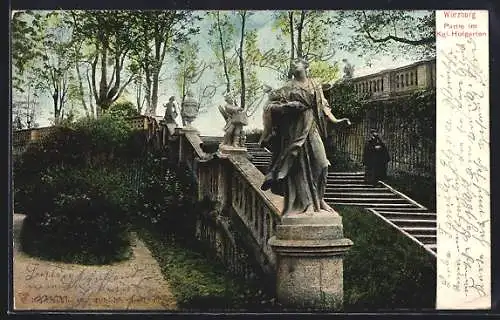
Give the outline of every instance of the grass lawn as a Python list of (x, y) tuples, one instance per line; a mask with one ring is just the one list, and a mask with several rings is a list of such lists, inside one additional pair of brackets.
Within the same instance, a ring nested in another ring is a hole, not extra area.
[(209, 312), (261, 312), (277, 310), (275, 299), (266, 295), (259, 287), (258, 283), (242, 279), (228, 273), (225, 267), (217, 261), (206, 257), (206, 255), (189, 248), (185, 245), (173, 241), (153, 231), (143, 229), (138, 231), (139, 236), (146, 244), (161, 267), (162, 273), (170, 285), (180, 311)]
[(346, 311), (402, 309), (433, 309), (435, 301), (435, 259), (423, 249), (377, 217), (360, 208), (343, 206), (339, 206), (335, 208), (343, 218), (344, 235), (355, 243), (344, 260), (344, 303)]

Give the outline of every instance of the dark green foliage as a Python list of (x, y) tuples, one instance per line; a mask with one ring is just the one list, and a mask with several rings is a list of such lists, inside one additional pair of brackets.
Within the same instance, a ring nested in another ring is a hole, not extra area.
[(138, 205), (136, 212), (135, 222), (143, 226), (148, 226), (156, 230), (161, 230), (161, 232), (183, 238), (193, 238), (194, 234), (196, 201), (195, 194), (195, 186), (194, 182), (191, 178), (191, 173), (185, 168), (177, 168), (173, 167), (168, 163), (150, 155), (145, 160), (142, 164), (142, 169), (140, 181), (138, 187)]
[(369, 311), (406, 308), (417, 309), (434, 308), (435, 298), (435, 286), (436, 276), (435, 259), (422, 248), (372, 214), (356, 207), (337, 207), (338, 212), (342, 215), (345, 236), (353, 241), (354, 245), (344, 260), (345, 311), (352, 311), (368, 310)]
[(137, 112), (137, 108), (132, 102), (125, 100), (119, 100), (121, 101), (117, 101), (112, 104), (107, 112), (108, 115), (114, 117), (123, 119), (128, 117), (132, 117), (140, 115), (138, 111)]
[(263, 130), (262, 129), (254, 128), (256, 129), (248, 130), (246, 133), (246, 142), (256, 143), (257, 142), (260, 140)]
[(359, 96), (355, 90), (353, 85), (351, 81), (344, 81), (335, 84), (328, 92), (325, 92), (325, 94), (328, 98), (333, 114), (337, 117), (341, 118), (346, 117), (353, 121), (357, 120), (363, 117), (363, 106), (362, 101), (363, 97)]
[(387, 184), (396, 189), (402, 192), (421, 204), (432, 210), (436, 210), (436, 188), (435, 175), (424, 176), (418, 175), (414, 175), (404, 172), (396, 172), (387, 178)]
[(128, 224), (127, 213), (133, 200), (134, 192), (127, 182), (127, 176), (115, 170), (99, 169), (93, 169), (54, 169), (48, 170), (40, 175), (40, 181), (34, 183), (32, 194), (26, 194), (29, 199), (25, 205), (27, 217), (21, 236), (21, 244), (24, 252), (44, 258), (84, 264), (94, 264), (109, 263), (127, 258), (130, 253), (129, 247)]
[[(141, 154), (140, 152), (130, 153), (134, 146), (140, 146), (140, 135), (131, 131), (125, 120), (109, 117), (104, 117), (97, 120), (89, 119), (82, 120), (69, 127), (57, 126), (54, 132), (38, 143), (30, 145), (27, 151), (14, 163), (15, 211), (27, 214), (26, 225), (22, 234), (23, 249), (27, 252), (44, 258), (81, 263), (106, 263), (126, 258), (130, 252), (128, 234), (130, 219), (129, 213), (134, 211), (137, 205), (137, 193), (134, 175), (133, 164)], [(135, 157), (123, 157), (126, 153)]]

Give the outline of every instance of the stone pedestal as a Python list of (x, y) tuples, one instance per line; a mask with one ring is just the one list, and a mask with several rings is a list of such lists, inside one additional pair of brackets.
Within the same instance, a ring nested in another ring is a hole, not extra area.
[(308, 213), (284, 216), (281, 224), (277, 226), (276, 234), (269, 240), (277, 259), (277, 272), (276, 276), (278, 301), (284, 305), (294, 309), (307, 309), (329, 311), (337, 311), (343, 308), (343, 257), (352, 245), (352, 241), (343, 237), (342, 220), (340, 216), (334, 212), (321, 211), (321, 212)]
[(199, 131), (194, 127), (190, 124), (187, 125), (181, 128), (175, 128), (177, 129), (175, 130), (180, 129), (181, 132), (186, 133), (195, 133), (199, 134)]
[(239, 147), (229, 146), (224, 144), (220, 144), (219, 146), (219, 150), (220, 154), (225, 155), (223, 154), (229, 155), (227, 154), (237, 155), (241, 155), (246, 156), (247, 152), (247, 148), (245, 147)]

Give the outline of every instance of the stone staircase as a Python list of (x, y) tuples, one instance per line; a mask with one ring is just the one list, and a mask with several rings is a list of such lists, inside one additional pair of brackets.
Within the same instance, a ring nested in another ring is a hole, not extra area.
[[(384, 183), (380, 182), (375, 185), (366, 184), (364, 181), (364, 176), (363, 172), (329, 172), (325, 196), (325, 200), (334, 207), (338, 205), (353, 206), (361, 207), (374, 214), (421, 246), (432, 255), (436, 257), (436, 213), (429, 210), (415, 201)], [(271, 159), (271, 153), (266, 149), (260, 148), (257, 143), (247, 143), (246, 146), (254, 164), (261, 172), (265, 173)]]

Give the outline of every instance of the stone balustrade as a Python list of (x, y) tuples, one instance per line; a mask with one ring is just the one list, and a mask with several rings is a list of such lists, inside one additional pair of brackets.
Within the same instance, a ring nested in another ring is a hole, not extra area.
[(179, 137), (179, 161), (187, 165), (196, 175), (199, 200), (208, 199), (216, 203), (219, 211), (228, 216), (236, 216), (247, 235), (247, 247), (252, 253), (254, 260), (258, 261), (261, 271), (268, 274), (274, 274), (276, 260), (272, 249), (268, 242), (275, 232), (276, 226), (280, 223), (281, 217), (280, 213), (283, 205), (283, 197), (276, 196), (269, 192), (259, 189), (265, 177), (248, 159), (244, 154), (232, 154), (211, 158), (201, 150), (200, 145), (202, 141), (198, 133), (194, 131), (182, 131)]
[(371, 100), (383, 99), (387, 99), (391, 97), (410, 93), (420, 89), (426, 89), (435, 88), (436, 83), (435, 74), (435, 59), (421, 61), (399, 68), (386, 70), (373, 74), (354, 78), (351, 80), (355, 90), (359, 95)]

